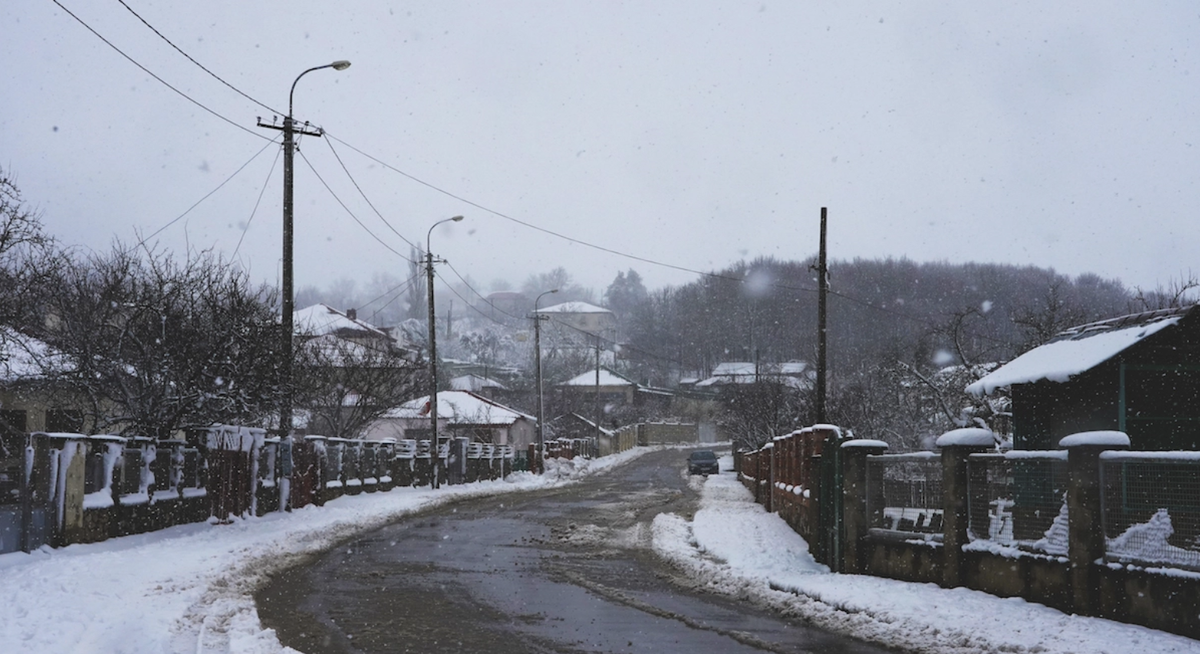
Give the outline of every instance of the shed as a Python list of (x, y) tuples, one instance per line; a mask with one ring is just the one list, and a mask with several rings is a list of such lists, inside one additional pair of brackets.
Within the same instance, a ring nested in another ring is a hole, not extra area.
[(1129, 434), (1134, 450), (1200, 450), (1200, 310), (1193, 306), (1133, 314), (1071, 328), (1055, 336), (1052, 340), (1021, 355), (967, 387), (967, 391), (976, 395), (990, 394), (1000, 387), (1011, 386), (1014, 446), (1019, 449), (1054, 449), (1060, 439), (1073, 433), (1096, 430), (1118, 430)]

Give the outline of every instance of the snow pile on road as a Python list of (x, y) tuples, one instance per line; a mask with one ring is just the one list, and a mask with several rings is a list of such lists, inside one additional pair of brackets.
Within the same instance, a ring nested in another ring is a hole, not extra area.
[(199, 523), (87, 545), (0, 555), (0, 651), (28, 654), (144, 654), (183, 653), (273, 654), (296, 651), (282, 646), (273, 631), (262, 627), (251, 595), (267, 576), (292, 564), (307, 554), (318, 552), (405, 515), (455, 500), (559, 485), (595, 474), (656, 448), (637, 448), (619, 455), (594, 461), (550, 462), (547, 476), (518, 473), (505, 480), (429, 489), (398, 488), (388, 492), (342, 497), (325, 505), (237, 521), (229, 525)]
[(1178, 652), (1200, 653), (1200, 642), (1137, 626), (1071, 615), (1019, 599), (1004, 599), (968, 589), (943, 589), (931, 584), (915, 584), (865, 576), (832, 574), (812, 559), (806, 543), (778, 517), (753, 502), (751, 494), (730, 473), (709, 477), (702, 490), (701, 506), (691, 523), (674, 514), (660, 514), (653, 523), (653, 547), (657, 553), (684, 571), (700, 587), (757, 603), (823, 628), (885, 645), (928, 653), (964, 654), (985, 651), (1056, 653), (1134, 654)]

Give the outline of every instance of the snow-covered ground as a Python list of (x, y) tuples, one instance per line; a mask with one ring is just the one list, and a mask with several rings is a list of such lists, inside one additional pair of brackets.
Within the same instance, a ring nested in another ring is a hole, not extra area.
[(296, 652), (280, 645), (274, 631), (262, 628), (251, 594), (267, 574), (291, 564), (299, 556), (319, 550), (407, 514), (456, 499), (541, 488), (565, 483), (645, 454), (645, 447), (601, 459), (570, 462), (548, 461), (546, 476), (517, 473), (506, 480), (431, 489), (404, 489), (340, 498), (325, 505), (237, 521), (229, 525), (198, 523), (99, 543), (0, 555), (0, 653), (27, 654), (258, 654)]
[[(691, 523), (674, 514), (659, 514), (653, 525), (654, 550), (697, 579), (704, 579), (711, 590), (754, 601), (835, 632), (921, 652), (961, 654), (983, 652), (1106, 654), (1140, 654), (1200, 651), (1199, 641), (1136, 626), (1094, 618), (1074, 616), (1020, 599), (1004, 599), (968, 589), (944, 589), (932, 584), (915, 584), (867, 576), (833, 574), (811, 557), (807, 544), (776, 515), (765, 512), (732, 474), (722, 474), (703, 481), (701, 506)], [(722, 460), (722, 470), (733, 467), (731, 458)]]
[[(639, 448), (610, 458), (553, 466), (544, 477), (516, 474), (508, 480), (430, 490), (409, 489), (341, 498), (325, 505), (222, 525), (196, 524), (99, 543), (0, 556), (0, 652), (107, 654), (276, 654), (296, 651), (280, 645), (273, 631), (262, 628), (250, 594), (264, 576), (314, 552), (403, 515), (454, 499), (540, 488), (565, 483), (634, 458), (649, 450)], [(735, 594), (844, 633), (925, 652), (1131, 653), (1200, 652), (1200, 642), (1119, 623), (1071, 616), (1025, 601), (999, 599), (982, 593), (863, 577), (831, 574), (811, 559), (805, 543), (774, 514), (765, 513), (729, 473), (693, 481), (702, 492), (702, 506), (691, 523), (671, 513), (659, 516), (652, 527), (655, 551), (710, 583), (713, 590)]]

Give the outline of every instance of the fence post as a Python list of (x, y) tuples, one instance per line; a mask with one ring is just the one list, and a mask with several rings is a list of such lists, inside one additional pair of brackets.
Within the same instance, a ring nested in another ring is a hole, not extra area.
[(879, 455), (886, 452), (888, 445), (883, 441), (864, 439), (852, 439), (842, 443), (843, 493), (840, 499), (843, 503), (843, 521), (846, 538), (843, 550), (843, 573), (862, 574), (866, 568), (863, 546), (870, 528), (875, 522), (875, 516), (868, 514), (868, 509), (881, 514), (883, 503), (879, 501), (868, 501), (868, 493), (882, 495), (882, 488), (868, 483), (867, 460), (868, 455)]
[(1069, 523), (1068, 531), (1069, 537), (1068, 556), (1070, 567), (1073, 611), (1081, 615), (1093, 615), (1099, 592), (1097, 575), (1093, 573), (1094, 561), (1105, 556), (1106, 546), (1103, 526), (1102, 491), (1100, 480), (1100, 453), (1106, 450), (1129, 450), (1130, 438), (1122, 432), (1108, 431), (1091, 431), (1070, 435), (1060, 441), (1059, 446), (1068, 450), (1068, 471), (1067, 504)]
[(938, 438), (937, 445), (942, 451), (944, 556), (942, 582), (943, 587), (952, 588), (962, 585), (964, 557), (962, 548), (969, 543), (968, 463), (970, 454), (982, 452), (995, 448), (995, 436), (990, 430), (979, 428), (963, 428), (947, 432)]

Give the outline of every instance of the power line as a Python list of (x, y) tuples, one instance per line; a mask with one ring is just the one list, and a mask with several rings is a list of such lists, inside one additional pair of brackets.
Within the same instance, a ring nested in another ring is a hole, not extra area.
[[(614, 340), (605, 338), (595, 333), (587, 331), (557, 319), (552, 316), (547, 316), (550, 321), (605, 342), (615, 347), (637, 351), (654, 358), (676, 364), (680, 366), (685, 365), (680, 362), (639, 347), (628, 344), (620, 343)], [(481, 299), (488, 300), (469, 284), (459, 271), (452, 266), (449, 262), (445, 262), (447, 266), (457, 276), (464, 286)], [(471, 306), (479, 313), (499, 324), (503, 324), (479, 310), (468, 302), (450, 286), (446, 284), (448, 288)], [(492, 305), (494, 310), (504, 315), (517, 320), (523, 320), (523, 318), (510, 314)]]
[(329, 146), (332, 153), (350, 180), (363, 198), (383, 223), (395, 234), (413, 248), (420, 249), (413, 242), (406, 238), (391, 225), (384, 217), (366, 195), (358, 183), (354, 178), (334, 148), (333, 149), (332, 139), (324, 139)]
[(272, 141), (269, 137), (253, 131), (211, 109), (169, 83), (144, 66), (103, 36), (79, 17), (61, 4), (60, 0), (51, 0), (60, 8), (115, 51), (156, 80), (179, 95), (212, 115), (257, 138)]
[[(488, 213), (534, 230), (549, 234), (570, 242), (618, 256), (658, 266), (699, 275), (706, 278), (728, 281), (740, 284), (748, 284), (748, 279), (707, 271), (697, 270), (620, 251), (585, 241), (541, 227), (506, 214), (447, 190), (396, 167), (356, 147), (337, 137), (326, 130), (325, 136), (342, 144), (361, 155), (389, 170), (430, 189)], [(922, 320), (904, 313), (888, 309), (837, 291), (829, 290), (829, 294), (874, 310), (916, 321)], [(775, 283), (769, 283), (770, 287), (778, 289), (812, 293), (819, 292), (816, 288)]]
[[(519, 219), (454, 193), (397, 168), (361, 150), (326, 131), (326, 135), (367, 158), (394, 172), (430, 189), (488, 213), (536, 231), (542, 232), (573, 243), (625, 258), (684, 272), (745, 283), (745, 280), (668, 263), (620, 251), (572, 237)], [(802, 290), (815, 291), (815, 289), (803, 289), (795, 288), (791, 290)], [(784, 286), (774, 285), (781, 288), (789, 288)]]
[(174, 49), (187, 59), (212, 77), (240, 95), (261, 107), (277, 114), (283, 114), (278, 110), (273, 108), (263, 103), (242, 91), (225, 80), (206, 67), (180, 48), (146, 20), (125, 2), (125, 0), (117, 0), (124, 7), (148, 28)]
[(235, 258), (251, 225), (261, 201), (265, 194), (269, 181), (278, 162), (282, 150), (278, 150), (276, 156), (261, 189), (250, 216), (235, 248), (231, 256)]
[(384, 247), (409, 263), (416, 263), (390, 246), (364, 224), (349, 208), (332, 189), (315, 168), (303, 153), (303, 151), (298, 151), (301, 157), (309, 167), (310, 169), (330, 194), (342, 207), (359, 226)]
[(193, 210), (207, 199), (214, 194), (235, 177), (260, 155), (272, 145), (278, 142), (270, 139), (268, 143), (228, 177), (214, 188), (198, 200), (180, 215), (152, 233), (142, 238), (130, 251), (144, 245), (147, 240), (157, 235), (173, 225), (186, 216)]

